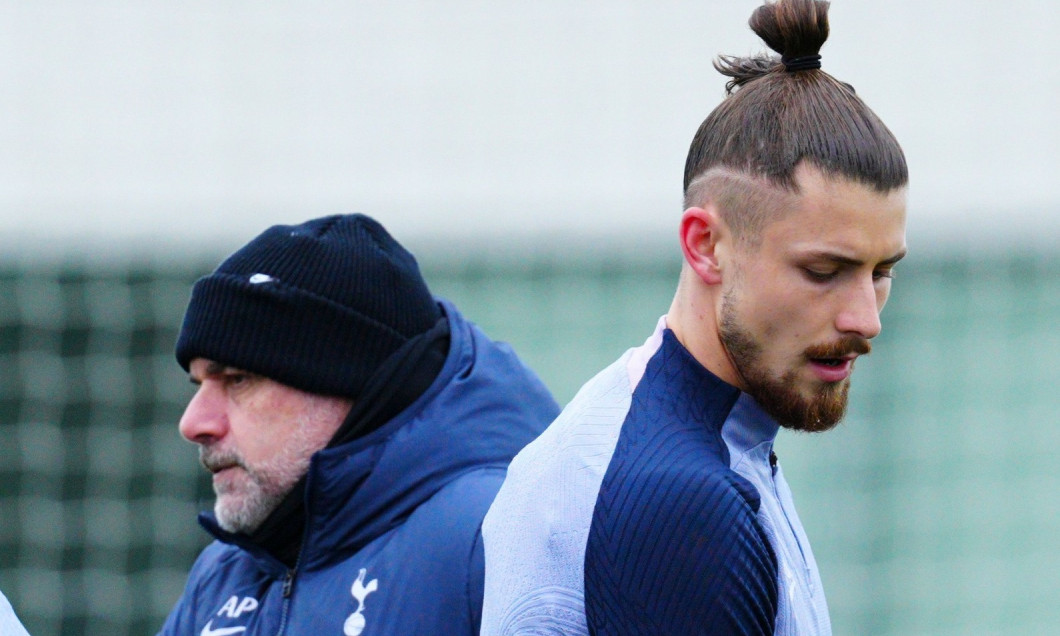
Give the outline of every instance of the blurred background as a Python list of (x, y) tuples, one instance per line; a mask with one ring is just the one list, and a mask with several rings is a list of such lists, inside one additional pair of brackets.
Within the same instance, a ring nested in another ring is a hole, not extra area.
[[(0, 586), (34, 636), (153, 634), (180, 593), (190, 564), (206, 539), (194, 516), (211, 502), (209, 483), (175, 426), (192, 389), (171, 355), (191, 283), (268, 225), (357, 210), (376, 216), (417, 255), (434, 292), (448, 296), (495, 338), (510, 341), (564, 403), (588, 377), (647, 336), (671, 299), (680, 263), (676, 241), (684, 157), (699, 122), (722, 100), (724, 80), (709, 65), (716, 54), (751, 54), (763, 47), (745, 24), (758, 0), (491, 3), (479, 1), (366, 3), (273, 1), (43, 2), (0, 0), (0, 399)], [(1060, 108), (1060, 13), (1052, 0), (896, 0), (874, 3), (835, 0), (830, 11), (832, 35), (822, 52), (825, 70), (852, 84), (902, 141), (911, 167), (909, 258), (902, 262), (874, 354), (860, 364), (847, 423), (827, 436), (782, 435), (777, 449), (817, 555), (837, 634), (1055, 634), (1060, 620), (1060, 471), (1057, 467), (1060, 349)]]

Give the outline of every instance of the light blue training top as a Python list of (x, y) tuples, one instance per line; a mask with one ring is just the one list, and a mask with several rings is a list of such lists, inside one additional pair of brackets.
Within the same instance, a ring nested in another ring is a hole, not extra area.
[(590, 380), (548, 429), (516, 456), (483, 524), (486, 568), (482, 631), (483, 636), (530, 634), (727, 634), (830, 635), (831, 628), (818, 570), (786, 483), (771, 449), (779, 427), (748, 395), (716, 378), (693, 358), (661, 320), (653, 336)]
[(0, 592), (0, 635), (5, 636), (28, 636), (28, 634), (23, 626), (18, 619), (11, 605), (4, 595)]

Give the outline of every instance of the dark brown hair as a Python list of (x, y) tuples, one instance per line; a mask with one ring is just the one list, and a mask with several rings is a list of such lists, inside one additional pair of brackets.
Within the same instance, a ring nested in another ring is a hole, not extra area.
[(790, 192), (798, 191), (794, 178), (796, 166), (805, 159), (827, 174), (851, 179), (883, 193), (906, 185), (909, 176), (904, 155), (892, 133), (855, 93), (853, 88), (815, 67), (814, 58), (829, 35), (827, 14), (829, 3), (821, 0), (781, 0), (758, 7), (748, 24), (780, 57), (765, 54), (746, 58), (720, 56), (713, 66), (729, 79), (726, 98), (701, 124), (692, 142), (686, 162), (684, 181), (687, 208), (691, 183), (713, 168), (724, 168), (763, 180)]

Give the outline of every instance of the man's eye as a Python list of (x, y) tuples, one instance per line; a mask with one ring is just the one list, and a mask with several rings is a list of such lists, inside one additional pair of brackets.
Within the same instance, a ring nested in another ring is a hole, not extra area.
[(886, 270), (878, 270), (873, 272), (873, 276), (874, 280), (891, 279), (895, 278), (895, 272), (890, 269)]
[(235, 373), (225, 375), (225, 380), (228, 385), (232, 386), (236, 386), (247, 383), (250, 379), (249, 374)]
[(837, 276), (837, 272), (834, 270), (826, 271), (822, 271), (809, 268), (804, 268), (805, 275), (813, 282), (827, 282), (832, 280)]

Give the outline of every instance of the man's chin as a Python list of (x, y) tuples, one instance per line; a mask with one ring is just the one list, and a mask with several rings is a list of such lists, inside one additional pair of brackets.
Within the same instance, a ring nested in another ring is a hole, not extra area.
[(246, 484), (248, 477), (246, 470), (239, 466), (233, 465), (213, 472), (212, 477), (212, 487), (218, 498), (239, 493), (246, 488)]
[(829, 431), (837, 427), (842, 421), (842, 413), (837, 419), (826, 418), (820, 418), (800, 420), (796, 421), (792, 420), (786, 421), (778, 419), (778, 423), (782, 427), (786, 429), (798, 432), (813, 433), (821, 433)]
[(849, 379), (841, 383), (823, 388), (819, 386), (808, 396), (790, 389), (790, 383), (767, 387), (757, 392), (756, 399), (766, 412), (774, 418), (779, 425), (789, 430), (812, 433), (826, 432), (835, 428), (842, 420), (845, 414), (848, 401)]
[(264, 501), (247, 501), (246, 497), (240, 498), (230, 494), (218, 495), (214, 508), (214, 514), (219, 526), (227, 532), (249, 534), (258, 528), (267, 516), (268, 512)]

